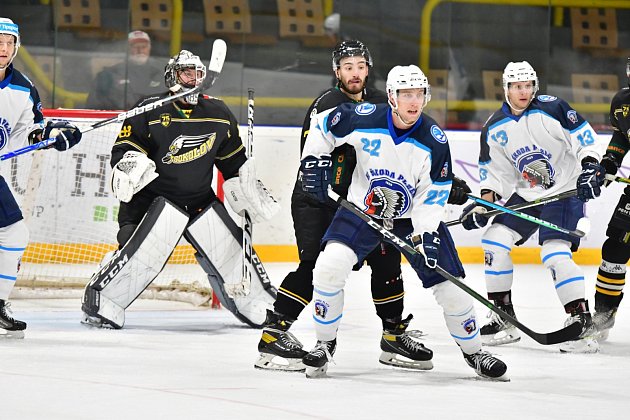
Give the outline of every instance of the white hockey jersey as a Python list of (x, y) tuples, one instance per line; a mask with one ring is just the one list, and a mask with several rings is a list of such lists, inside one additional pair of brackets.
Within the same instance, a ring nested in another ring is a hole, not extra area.
[(312, 155), (319, 158), (324, 154), (330, 154), (334, 148), (344, 144), (352, 146), (356, 150), (357, 163), (348, 192), (348, 200), (367, 213), (382, 219), (411, 218), (415, 233), (436, 231), (439, 224), (445, 217), (445, 207), (451, 188), (452, 180), (450, 151), (446, 135), (434, 120), (424, 113), (413, 127), (401, 134), (393, 125), (391, 109), (388, 104), (361, 103), (357, 104), (344, 104), (316, 115), (311, 121), (310, 130), (305, 142), (302, 158)]
[(512, 115), (506, 103), (488, 119), (482, 130), (479, 163), (480, 189), (487, 189), (507, 198), (514, 192), (527, 201), (553, 195), (576, 188), (577, 178), (582, 171), (581, 160), (589, 156), (599, 161), (605, 152), (607, 144), (599, 139), (592, 127), (565, 101), (556, 97), (547, 95), (539, 95), (531, 103), (523, 114), (519, 116)]
[(17, 149), (26, 146), (29, 133), (36, 129), (44, 129), (44, 119), (42, 113), (42, 106), (38, 92), (30, 80), (10, 65), (8, 69), (4, 80), (0, 81), (0, 152), (6, 153)]

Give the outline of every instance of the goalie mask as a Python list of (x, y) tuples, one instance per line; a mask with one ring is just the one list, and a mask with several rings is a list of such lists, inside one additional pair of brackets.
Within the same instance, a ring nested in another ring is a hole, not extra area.
[[(201, 61), (199, 57), (186, 50), (182, 50), (180, 53), (170, 58), (165, 68), (165, 83), (167, 87), (171, 92), (188, 91), (193, 89), (204, 81), (206, 74), (206, 67)], [(195, 91), (189, 95), (185, 95), (182, 100), (187, 103), (192, 105), (196, 105), (198, 101), (199, 92)]]
[(509, 62), (503, 71), (502, 82), (506, 101), (509, 106), (516, 111), (522, 111), (519, 109), (515, 108), (510, 102), (508, 95), (508, 90), (511, 82), (522, 82), (533, 81), (533, 89), (530, 101), (534, 98), (539, 88), (539, 81), (536, 72), (530, 64), (526, 61), (521, 62)]
[[(418, 66), (412, 65), (406, 66), (396, 66), (391, 69), (388, 74), (386, 84), (386, 89), (388, 96), (388, 102), (393, 111), (400, 117), (398, 113), (398, 91), (402, 89), (424, 89), (424, 98), (422, 106), (419, 113), (421, 113), (423, 109), (431, 99), (430, 85), (427, 78)], [(405, 124), (412, 125), (405, 121), (401, 118)]]
[[(15, 38), (14, 41), (14, 49), (13, 53), (8, 62), (6, 66), (0, 68), (2, 70), (8, 67), (16, 56), (20, 45), (20, 38), (18, 25), (14, 23), (11, 19), (5, 18), (0, 18), (0, 35), (11, 35)], [(4, 38), (2, 42), (6, 42)]]

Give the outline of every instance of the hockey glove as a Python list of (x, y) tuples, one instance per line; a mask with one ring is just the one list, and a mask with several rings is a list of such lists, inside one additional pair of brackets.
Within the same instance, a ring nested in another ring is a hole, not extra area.
[(586, 202), (599, 196), (601, 192), (601, 186), (604, 184), (606, 171), (602, 165), (592, 158), (585, 158), (582, 162), (582, 173), (578, 176), (577, 183), (577, 198), (584, 202)]
[[(618, 169), (621, 165), (621, 159), (615, 154), (608, 152), (604, 156), (600, 163), (602, 167), (606, 170), (606, 173), (612, 175), (616, 175)], [(612, 181), (606, 179), (603, 185), (607, 187)]]
[(327, 202), (327, 190), (332, 181), (332, 161), (330, 155), (322, 155), (320, 159), (313, 156), (308, 156), (301, 160), (300, 173), (302, 184), (302, 190), (317, 198), (318, 201), (323, 202)]
[(156, 178), (158, 177), (155, 163), (144, 154), (136, 151), (129, 151), (124, 154), (122, 159), (113, 167), (112, 174), (112, 190), (115, 197), (119, 200), (125, 202), (131, 201), (133, 195), (139, 191)]
[(453, 180), (451, 190), (447, 202), (448, 204), (461, 205), (465, 204), (468, 200), (468, 194), (472, 192), (470, 188), (464, 180), (453, 175)]
[(426, 266), (432, 269), (437, 268), (440, 242), (438, 231), (433, 232), (425, 232), (421, 235), (412, 236), (412, 242), (415, 250), (419, 253), (423, 255)]
[(471, 203), (463, 209), (462, 213), (459, 218), (462, 225), (466, 230), (472, 230), (482, 228), (486, 226), (489, 219), (484, 215), (488, 210), (486, 207), (482, 206), (477, 203)]
[(52, 138), (56, 139), (52, 146), (59, 151), (64, 151), (74, 146), (79, 143), (82, 137), (82, 134), (78, 127), (66, 121), (59, 121), (55, 122), (49, 121), (46, 126), (43, 133), (43, 138), (46, 139)]

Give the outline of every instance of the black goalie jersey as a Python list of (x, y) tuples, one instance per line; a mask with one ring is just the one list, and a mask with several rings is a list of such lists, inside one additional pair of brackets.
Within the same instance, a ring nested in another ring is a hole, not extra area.
[[(222, 101), (206, 96), (201, 96), (197, 105), (189, 109), (182, 108), (179, 103), (171, 103), (137, 116), (125, 120), (113, 147), (111, 163), (113, 167), (123, 156), (125, 152), (132, 150), (146, 154), (156, 165), (157, 178), (136, 194), (129, 204), (133, 206), (135, 201), (147, 202), (158, 196), (163, 196), (182, 208), (205, 207), (215, 196), (212, 186), (214, 164), (226, 179), (238, 174), (238, 169), (246, 160), (243, 144), (240, 138), (236, 118)], [(142, 105), (166, 96), (166, 94), (157, 97), (148, 97), (137, 104)]]

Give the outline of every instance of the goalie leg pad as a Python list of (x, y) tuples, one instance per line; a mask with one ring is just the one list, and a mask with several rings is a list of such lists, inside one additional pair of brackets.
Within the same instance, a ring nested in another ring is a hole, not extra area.
[[(189, 220), (188, 215), (163, 197), (159, 197), (154, 200), (146, 214), (127, 243), (118, 251), (93, 275), (91, 280), (86, 287), (82, 307), (83, 311), (90, 316), (100, 318), (104, 322), (116, 328), (121, 328), (124, 321), (124, 314), (119, 314), (130, 305), (155, 278), (160, 273), (181, 237)], [(94, 295), (93, 291), (99, 292)]]
[(239, 320), (255, 328), (261, 328), (265, 322), (267, 309), (273, 310), (273, 304), (277, 295), (277, 291), (271, 284), (265, 268), (252, 247), (251, 255), (247, 255), (247, 259), (251, 261), (251, 266), (248, 271), (248, 276), (244, 276), (243, 270), (242, 245), (243, 232), (232, 219), (223, 205), (218, 201), (214, 201), (190, 223), (184, 235), (198, 253), (196, 257), (202, 267), (208, 273), (208, 278), (215, 293), (223, 305), (235, 315)]

